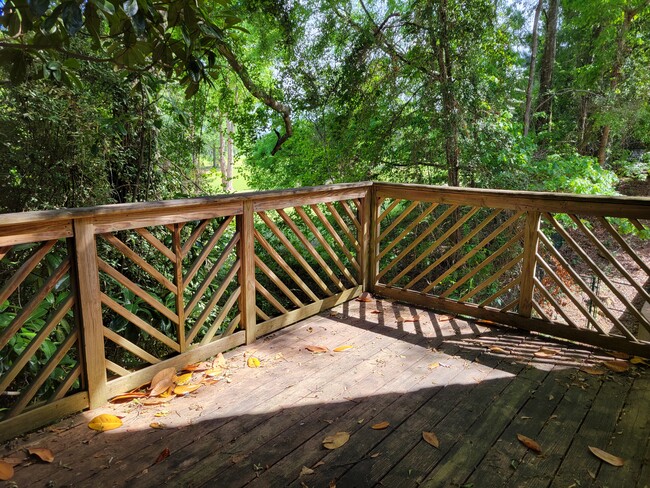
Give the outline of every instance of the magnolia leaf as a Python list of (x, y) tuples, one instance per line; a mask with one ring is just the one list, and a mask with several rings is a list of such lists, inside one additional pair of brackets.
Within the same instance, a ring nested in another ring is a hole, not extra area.
[(193, 374), (192, 372), (181, 375), (182, 376), (177, 376), (175, 381), (176, 385), (185, 385), (187, 384), (191, 381)]
[(173, 396), (174, 384), (172, 383), (166, 390), (159, 395), (160, 397), (165, 398), (172, 396)]
[(588, 446), (589, 450), (597, 457), (603, 461), (611, 465), (616, 467), (620, 467), (625, 464), (625, 460), (617, 456), (611, 454), (596, 447)]
[(614, 372), (620, 373), (628, 371), (630, 367), (629, 363), (626, 361), (604, 361), (602, 364), (607, 368)]
[(199, 372), (211, 369), (212, 365), (208, 362), (202, 362), (200, 363), (190, 364), (183, 367), (182, 370), (185, 371)]
[(165, 427), (166, 426), (162, 423), (158, 422), (152, 422), (150, 425), (151, 428), (156, 429), (164, 429)]
[(356, 301), (363, 302), (369, 302), (373, 301), (373, 299), (372, 295), (368, 292), (363, 292), (356, 300)]
[(322, 465), (326, 464), (325, 461), (321, 461), (323, 460), (319, 461), (311, 467), (313, 468), (311, 469), (314, 469)]
[(122, 424), (122, 420), (114, 415), (108, 414), (102, 414), (95, 417), (89, 422), (88, 427), (99, 432), (103, 432), (119, 428)]
[(370, 313), (373, 314), (382, 314), (383, 312), (379, 310), (371, 310)]
[(300, 473), (300, 476), (309, 475), (313, 474), (314, 472), (314, 470), (305, 466), (303, 466)]
[(14, 475), (14, 469), (12, 465), (4, 461), (0, 461), (0, 481), (7, 481), (11, 479)]
[(320, 346), (307, 346), (306, 349), (311, 352), (314, 353), (324, 353), (328, 352), (328, 349), (326, 347)]
[(173, 379), (176, 374), (175, 368), (171, 367), (160, 371), (152, 378), (150, 386), (150, 396), (158, 396), (169, 388), (173, 383)]
[(353, 348), (355, 346), (349, 345), (342, 345), (333, 349), (334, 352), (342, 352)]
[(434, 369), (440, 366), (440, 363), (438, 362), (434, 362), (430, 364), (429, 364), (428, 368), (430, 369)]
[(606, 354), (618, 359), (628, 360), (632, 357), (631, 355), (623, 352), (615, 351), (606, 351)]
[(254, 357), (250, 357), (247, 361), (247, 366), (250, 368), (257, 368), (261, 366), (260, 360), (258, 358)]
[(453, 316), (445, 315), (438, 315), (437, 317), (437, 321), (439, 322), (443, 322), (450, 321), (454, 318)]
[(206, 371), (205, 371), (204, 375), (210, 377), (219, 376), (223, 374), (223, 370), (221, 366), (217, 366), (213, 368)]
[(580, 371), (582, 371), (588, 374), (593, 375), (603, 375), (607, 372), (606, 371), (600, 368), (595, 367), (591, 366), (584, 366), (580, 368)]
[(420, 320), (420, 318), (418, 315), (414, 315), (414, 316), (408, 318), (404, 318), (403, 321), (404, 322), (416, 322)]
[(537, 442), (530, 438), (526, 436), (521, 434), (517, 434), (517, 437), (520, 442), (529, 449), (537, 453), (537, 454), (541, 454), (542, 450), (540, 445)]
[(435, 433), (431, 432), (424, 431), (422, 432), (422, 436), (423, 440), (432, 446), (436, 448), (439, 448), (439, 441)]
[(490, 346), (489, 349), (492, 352), (506, 354), (508, 354), (508, 351), (498, 346)]
[(213, 361), (213, 365), (212, 363), (213, 368), (219, 367), (223, 368), (227, 368), (227, 363), (222, 353), (218, 353), (218, 354)]
[(131, 392), (133, 393), (128, 393), (116, 396), (110, 399), (109, 402), (114, 404), (125, 403), (129, 402), (134, 399), (143, 398), (148, 396), (148, 394), (143, 392)]
[(386, 421), (384, 421), (379, 423), (378, 423), (371, 426), (372, 429), (377, 430), (383, 430), (390, 426), (390, 423)]
[(333, 435), (326, 436), (323, 441), (323, 446), (327, 449), (335, 449), (339, 448), (349, 441), (350, 435), (348, 432), (338, 432)]
[(371, 453), (369, 457), (374, 459), (375, 458), (376, 458), (382, 454), (379, 452), (375, 452), (377, 453)]
[(155, 464), (159, 463), (165, 459), (170, 456), (170, 452), (169, 448), (164, 448), (166, 449), (163, 449), (157, 458), (154, 463)]
[(54, 455), (50, 449), (44, 448), (27, 448), (28, 453), (37, 457), (43, 461), (49, 463), (53, 462), (54, 458)]
[(179, 395), (184, 395), (195, 391), (202, 386), (200, 385), (202, 384), (190, 384), (188, 385), (180, 385), (175, 387), (173, 391), (174, 394)]

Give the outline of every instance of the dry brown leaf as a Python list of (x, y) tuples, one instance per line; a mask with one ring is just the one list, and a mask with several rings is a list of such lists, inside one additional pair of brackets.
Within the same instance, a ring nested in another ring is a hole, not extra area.
[(375, 459), (373, 458), (377, 458), (382, 453), (377, 452), (376, 453), (372, 453), (369, 457)]
[(109, 402), (114, 404), (125, 403), (132, 401), (134, 399), (143, 398), (148, 396), (148, 394), (143, 392), (134, 392), (132, 393), (128, 393), (116, 396), (110, 399)]
[(4, 461), (0, 461), (0, 480), (3, 481), (7, 481), (11, 479), (14, 475), (14, 469), (12, 465)]
[(305, 466), (303, 466), (300, 473), (300, 476), (309, 475), (313, 474), (314, 472), (314, 470)]
[(356, 301), (363, 302), (371, 302), (374, 300), (373, 299), (372, 295), (368, 292), (363, 292), (356, 300)]
[(314, 469), (320, 466), (325, 464), (325, 462), (321, 460), (322, 461), (319, 461), (311, 467), (313, 468), (311, 469)]
[(580, 371), (582, 371), (588, 374), (593, 375), (603, 375), (607, 372), (605, 370), (592, 366), (584, 366), (580, 368)]
[(521, 434), (517, 434), (517, 437), (520, 442), (529, 449), (533, 451), (538, 454), (541, 454), (542, 450), (540, 445), (534, 440), (526, 436)]
[(323, 441), (323, 446), (327, 449), (335, 449), (339, 448), (349, 441), (350, 435), (348, 432), (338, 432), (333, 435), (326, 436)]
[(326, 347), (320, 346), (315, 346), (309, 345), (311, 346), (306, 346), (306, 349), (311, 352), (314, 353), (324, 353), (328, 352), (328, 349)]
[(157, 397), (147, 398), (140, 401), (141, 405), (151, 406), (163, 404), (169, 402), (175, 398), (175, 396), (169, 396), (165, 397)]
[(371, 310), (370, 313), (373, 314), (382, 314), (383, 312), (379, 310)]
[(149, 394), (150, 397), (154, 397), (162, 395), (175, 385), (172, 378), (163, 378), (156, 382), (155, 386), (153, 386)]
[(213, 359), (212, 366), (214, 368), (219, 367), (223, 368), (227, 368), (227, 362), (224, 357), (222, 353), (218, 353), (214, 360)]
[(217, 366), (213, 368), (204, 372), (204, 375), (208, 377), (212, 377), (219, 376), (223, 374), (223, 370), (221, 366)]
[(49, 449), (45, 448), (26, 448), (29, 454), (37, 457), (41, 460), (45, 462), (50, 463), (54, 461), (54, 456), (53, 452)]
[(156, 429), (163, 429), (167, 427), (162, 423), (158, 422), (152, 422), (151, 424), (150, 422), (150, 427)]
[(334, 352), (342, 352), (353, 348), (355, 346), (349, 345), (342, 345), (333, 349)]
[(606, 351), (606, 354), (618, 359), (628, 360), (632, 357), (631, 355), (623, 352), (615, 351)]
[(543, 346), (541, 348), (540, 346), (539, 352), (542, 352), (551, 355), (556, 355), (561, 353), (561, 351), (559, 350)]
[(620, 467), (625, 464), (625, 460), (617, 456), (611, 454), (596, 447), (588, 446), (589, 450), (597, 457), (603, 461), (611, 465), (616, 467)]
[(439, 448), (439, 441), (435, 433), (431, 432), (423, 431), (422, 436), (425, 442), (436, 448)]
[(628, 371), (631, 365), (626, 361), (604, 361), (602, 364), (609, 369), (614, 372), (620, 373)]
[(260, 360), (258, 358), (254, 357), (249, 357), (247, 361), (247, 366), (250, 368), (257, 368), (261, 366)]
[(420, 318), (418, 315), (414, 315), (414, 316), (406, 318), (403, 319), (403, 322), (416, 322), (420, 320)]
[(477, 320), (475, 323), (479, 325), (498, 325), (498, 323), (493, 321), (487, 320)]
[(540, 358), (551, 358), (555, 355), (540, 351), (538, 351), (534, 353), (534, 356)]
[(508, 351), (498, 346), (490, 346), (489, 349), (492, 352), (506, 354), (508, 354)]
[(390, 423), (386, 421), (382, 421), (382, 422), (372, 425), (371, 428), (375, 430), (383, 430), (389, 427), (390, 425)]
[(150, 386), (150, 390), (156, 388), (157, 384), (162, 381), (167, 380), (171, 381), (176, 374), (176, 368), (170, 367), (162, 370), (155, 374), (151, 381)]
[(154, 464), (158, 464), (159, 463), (165, 459), (170, 456), (170, 452), (169, 448), (164, 448), (156, 459), (154, 463)]
[(182, 371), (197, 372), (199, 372), (207, 370), (211, 368), (212, 367), (211, 363), (207, 362), (199, 362), (201, 363), (196, 363), (187, 365), (182, 368)]
[(191, 381), (193, 374), (194, 373), (190, 372), (176, 377), (175, 380), (176, 385), (185, 385), (189, 383)]
[(95, 417), (89, 422), (88, 427), (99, 432), (103, 432), (114, 429), (119, 428), (122, 424), (122, 420), (114, 415), (108, 414), (102, 414)]
[(200, 385), (202, 384), (192, 384), (188, 385), (184, 385), (176, 386), (173, 391), (174, 394), (179, 395), (183, 395), (188, 394), (195, 391), (202, 386)]
[(336, 488), (336, 480), (334, 479), (329, 482), (328, 488)]

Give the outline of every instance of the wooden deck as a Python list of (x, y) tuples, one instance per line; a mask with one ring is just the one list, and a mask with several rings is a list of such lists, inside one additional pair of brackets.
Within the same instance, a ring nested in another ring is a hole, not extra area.
[[(227, 354), (230, 378), (164, 405), (144, 406), (135, 403), (113, 405), (67, 418), (55, 425), (4, 444), (0, 458), (17, 463), (13, 480), (0, 486), (37, 487), (179, 486), (260, 487), (363, 487), (367, 486), (514, 487), (642, 487), (650, 485), (650, 372), (642, 364), (625, 372), (591, 376), (578, 368), (613, 359), (601, 351), (575, 347), (519, 332), (486, 327), (385, 300), (364, 303), (353, 301), (285, 329)], [(88, 420), (102, 412), (123, 416), (123, 427), (100, 434), (87, 428)], [(624, 458), (625, 466), (617, 468), (602, 463), (587, 450), (592, 445)], [(325, 450), (321, 444), (325, 436), (343, 431), (350, 433), (350, 440), (337, 450)], [(49, 464), (26, 458), (25, 447), (48, 447), (56, 458)], [(311, 344), (333, 348), (343, 345), (354, 346), (343, 353), (313, 354), (304, 349)], [(518, 443), (517, 433), (533, 438), (543, 447), (539, 456)], [(435, 432), (440, 442), (438, 450), (422, 440), (422, 431)], [(544, 346), (562, 351), (546, 358), (533, 355)], [(262, 368), (245, 367), (250, 354), (260, 359)], [(391, 424), (385, 430), (373, 430), (370, 426), (385, 421)], [(167, 448), (170, 455), (156, 464), (157, 457)], [(164, 429), (151, 428), (152, 421), (163, 424)], [(304, 466), (314, 471), (301, 475)]]

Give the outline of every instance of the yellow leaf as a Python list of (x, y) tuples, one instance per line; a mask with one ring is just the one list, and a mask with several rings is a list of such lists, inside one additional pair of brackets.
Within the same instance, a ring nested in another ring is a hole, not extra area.
[(606, 367), (612, 371), (619, 373), (621, 373), (629, 370), (629, 363), (626, 361), (604, 361), (602, 364)]
[(588, 374), (593, 375), (604, 375), (605, 371), (602, 369), (596, 367), (590, 366), (584, 366), (580, 368), (580, 371), (582, 371)]
[(349, 345), (342, 345), (333, 349), (334, 352), (342, 352), (350, 349), (354, 347), (355, 346)]
[(149, 395), (143, 392), (133, 392), (115, 396), (108, 401), (111, 403), (125, 403), (130, 401), (134, 399), (146, 397)]
[(306, 347), (307, 350), (313, 353), (324, 353), (328, 352), (328, 349), (327, 348), (322, 346), (317, 346), (311, 345)]
[(378, 423), (371, 426), (372, 429), (377, 430), (383, 430), (390, 426), (390, 423), (386, 421), (384, 421), (379, 423)]
[(205, 371), (204, 375), (210, 377), (219, 376), (223, 373), (223, 369), (221, 367), (217, 366), (216, 367), (206, 371)]
[(0, 461), (0, 480), (3, 481), (7, 481), (11, 479), (14, 475), (14, 469), (12, 465), (3, 461)]
[(630, 361), (630, 363), (635, 364), (643, 364), (647, 366), (648, 364), (644, 359), (638, 356), (634, 356)]
[(173, 397), (174, 384), (172, 383), (164, 392), (160, 394), (160, 397), (165, 398), (169, 397)]
[(45, 462), (50, 463), (54, 460), (54, 455), (50, 449), (44, 448), (28, 448), (27, 450), (31, 456), (32, 455), (36, 456), (40, 459)]
[(163, 411), (156, 412), (154, 415), (154, 417), (163, 417), (169, 414), (170, 412), (166, 410), (161, 410)]
[(176, 384), (179, 385), (184, 385), (188, 384), (191, 380), (193, 375), (194, 374), (190, 372), (177, 377), (176, 378)]
[(603, 461), (611, 465), (616, 467), (620, 467), (625, 464), (625, 460), (619, 457), (606, 452), (596, 447), (588, 446), (589, 450), (597, 457)]
[(327, 449), (335, 449), (339, 448), (349, 441), (350, 435), (348, 432), (338, 432), (333, 435), (326, 436), (323, 441), (323, 446)]
[(97, 431), (102, 432), (119, 428), (122, 424), (121, 419), (113, 415), (109, 414), (101, 414), (91, 420), (87, 427)]
[(302, 467), (302, 468), (299, 476), (310, 475), (314, 473), (314, 470), (305, 466)]
[(436, 448), (439, 448), (439, 441), (435, 433), (423, 431), (422, 436), (425, 442)]
[(260, 367), (261, 364), (259, 359), (255, 357), (251, 357), (247, 359), (247, 364), (249, 368), (256, 368)]
[(158, 429), (164, 429), (165, 427), (166, 426), (162, 423), (156, 422), (152, 422), (150, 425), (151, 428)]
[(508, 351), (498, 346), (490, 346), (489, 349), (492, 352), (506, 354), (508, 354)]
[(212, 364), (213, 368), (219, 367), (223, 368), (227, 368), (227, 363), (222, 353), (218, 353), (214, 360)]
[(542, 452), (541, 446), (535, 441), (532, 439), (526, 436), (521, 434), (517, 434), (517, 437), (520, 442), (529, 449), (539, 454)]
[(438, 362), (434, 362), (430, 364), (429, 364), (428, 368), (430, 369), (434, 369), (440, 366), (440, 363)]
[(189, 385), (181, 385), (174, 388), (173, 392), (177, 395), (184, 395), (195, 391), (202, 386), (199, 384), (191, 384)]

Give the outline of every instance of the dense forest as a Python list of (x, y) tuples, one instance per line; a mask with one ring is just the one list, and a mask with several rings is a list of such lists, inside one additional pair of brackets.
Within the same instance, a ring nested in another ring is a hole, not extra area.
[(2, 212), (149, 200), (232, 191), (237, 174), (251, 190), (363, 180), (382, 180), (463, 186), (612, 194), (619, 190), (621, 181), (645, 180), (650, 166), (650, 2), (646, 0), (476, 0), (342, 1), (334, 0), (201, 0), (195, 3), (184, 0), (2, 0), (0, 23), (0, 141), (2, 145), (0, 207)]

